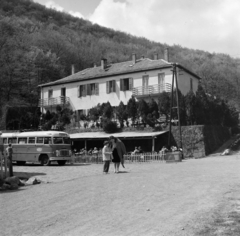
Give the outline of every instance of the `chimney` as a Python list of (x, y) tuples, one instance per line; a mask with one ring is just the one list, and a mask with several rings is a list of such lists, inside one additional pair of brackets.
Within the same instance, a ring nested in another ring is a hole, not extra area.
[(72, 72), (71, 71), (72, 75), (75, 74), (75, 67), (72, 63), (71, 68), (71, 70)]
[(134, 65), (136, 62), (136, 54), (134, 53), (132, 53), (132, 61)]
[(107, 65), (107, 59), (103, 58), (101, 60), (101, 67), (103, 70), (106, 69)]
[(168, 62), (169, 60), (169, 53), (168, 48), (165, 48), (164, 51), (164, 60)]
[(154, 60), (158, 60), (158, 54), (156, 53), (154, 53)]

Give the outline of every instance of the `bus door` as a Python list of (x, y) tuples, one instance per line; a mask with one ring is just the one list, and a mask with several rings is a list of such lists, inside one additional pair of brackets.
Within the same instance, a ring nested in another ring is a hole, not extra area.
[[(28, 161), (29, 157), (28, 153), (27, 152), (27, 146), (28, 148), (27, 141), (27, 137), (19, 137), (18, 140), (18, 144), (16, 145), (17, 157), (17, 161)], [(14, 150), (13, 151), (14, 153)]]
[(36, 140), (36, 148), (35, 146), (36, 154), (36, 158), (38, 158), (38, 156), (42, 153), (46, 154), (50, 157), (52, 153), (52, 149), (50, 145), (52, 143), (51, 141), (51, 137), (37, 137)]
[(27, 153), (27, 157), (28, 161), (36, 162), (38, 161), (38, 157), (36, 149), (36, 142), (35, 144), (36, 138), (34, 137), (28, 137)]

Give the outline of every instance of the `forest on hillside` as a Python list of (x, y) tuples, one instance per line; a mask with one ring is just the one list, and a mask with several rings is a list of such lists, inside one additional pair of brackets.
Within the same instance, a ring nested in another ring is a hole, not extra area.
[(152, 59), (154, 52), (158, 53), (159, 58), (163, 58), (164, 48), (168, 46), (170, 61), (179, 63), (190, 70), (194, 72), (202, 78), (201, 85), (207, 93), (223, 99), (231, 106), (233, 106), (240, 110), (239, 104), (240, 98), (240, 87), (239, 83), (240, 75), (240, 59), (232, 58), (228, 55), (184, 48), (179, 45), (170, 46), (166, 44), (157, 43), (141, 37), (137, 37), (94, 24), (86, 20), (77, 18), (65, 13), (58, 12), (48, 8), (29, 0), (0, 0), (0, 7), (0, 105), (1, 115), (4, 115), (6, 106), (24, 106), (37, 107), (39, 96), (38, 85), (60, 79), (71, 74), (71, 65), (75, 64), (75, 71), (79, 71), (88, 67), (92, 67), (94, 63), (99, 65), (102, 57), (107, 58), (108, 62), (112, 63), (130, 60), (133, 52), (140, 57), (143, 55)]

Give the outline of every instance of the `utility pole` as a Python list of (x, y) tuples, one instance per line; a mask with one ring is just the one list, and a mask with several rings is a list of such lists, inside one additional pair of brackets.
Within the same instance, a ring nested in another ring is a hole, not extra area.
[(173, 63), (173, 68), (172, 72), (173, 71), (172, 77), (172, 81), (171, 96), (171, 101), (170, 114), (170, 118), (169, 131), (168, 144), (168, 148), (170, 148), (171, 142), (171, 131), (172, 125), (171, 120), (172, 122), (172, 116), (173, 102), (173, 98), (174, 82), (174, 74), (175, 76), (174, 69), (174, 65)]
[(179, 130), (180, 142), (180, 148), (182, 148), (182, 135), (181, 131), (180, 114), (179, 98), (178, 95), (178, 87), (177, 68), (177, 64), (175, 63), (173, 63), (172, 66), (173, 67), (172, 72), (173, 70), (172, 81), (171, 97), (171, 101), (170, 118), (169, 132), (168, 143), (169, 148), (171, 144), (171, 138), (172, 122), (171, 124), (172, 118), (172, 109), (174, 108), (173, 106), (173, 102), (174, 96), (173, 98), (174, 84), (174, 80), (176, 80), (176, 99), (177, 105), (178, 123)]
[(179, 133), (180, 143), (180, 147), (182, 150), (182, 135), (181, 128), (180, 113), (180, 107), (179, 103), (178, 90), (178, 73), (177, 68), (175, 63), (175, 70), (176, 86), (176, 95), (177, 105), (178, 121)]

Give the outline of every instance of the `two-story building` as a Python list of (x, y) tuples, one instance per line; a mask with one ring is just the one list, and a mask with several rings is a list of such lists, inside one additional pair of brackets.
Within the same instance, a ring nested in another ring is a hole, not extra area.
[[(154, 59), (144, 58), (137, 59), (136, 54), (132, 53), (132, 60), (112, 64), (108, 64), (106, 59), (101, 59), (101, 65), (88, 68), (76, 73), (75, 74), (73, 69), (71, 75), (62, 79), (52, 82), (40, 85), (41, 91), (40, 107), (43, 113), (47, 111), (47, 110), (54, 111), (57, 105), (64, 105), (76, 112), (77, 120), (81, 113), (87, 114), (88, 110), (100, 103), (100, 104), (108, 102), (113, 106), (118, 106), (121, 100), (125, 105), (131, 97), (133, 95), (137, 100), (143, 98), (143, 99), (156, 98), (164, 91), (171, 92), (172, 79), (173, 75), (173, 64), (168, 61), (168, 53), (166, 50), (165, 55), (166, 55), (165, 60), (162, 59), (158, 59), (157, 54), (154, 55)], [(200, 78), (195, 74), (177, 63), (177, 77), (179, 90), (185, 95), (191, 90), (196, 92)]]

